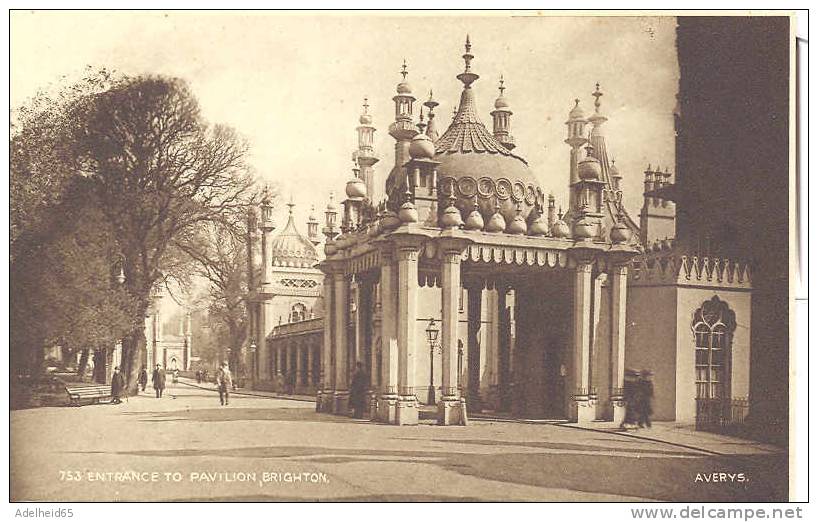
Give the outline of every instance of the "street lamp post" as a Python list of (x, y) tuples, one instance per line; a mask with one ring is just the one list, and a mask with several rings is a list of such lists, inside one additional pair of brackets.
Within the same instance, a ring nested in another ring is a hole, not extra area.
[(427, 404), (432, 406), (436, 403), (435, 398), (434, 375), (434, 355), (435, 347), (439, 332), (439, 330), (433, 318), (430, 318), (429, 323), (426, 329), (427, 337), (430, 347), (430, 380)]
[(121, 253), (117, 253), (117, 258), (119, 266), (119, 272), (115, 279), (116, 279), (117, 283), (121, 285), (125, 283), (126, 277), (124, 273), (124, 268), (126, 260), (125, 255)]

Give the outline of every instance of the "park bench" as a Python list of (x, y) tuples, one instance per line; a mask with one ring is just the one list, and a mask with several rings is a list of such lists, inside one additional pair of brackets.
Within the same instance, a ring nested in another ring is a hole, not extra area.
[(81, 401), (89, 401), (93, 404), (98, 404), (100, 399), (111, 398), (112, 394), (110, 385), (106, 385), (83, 383), (66, 384), (65, 389), (70, 399), (70, 404), (74, 406), (81, 406)]

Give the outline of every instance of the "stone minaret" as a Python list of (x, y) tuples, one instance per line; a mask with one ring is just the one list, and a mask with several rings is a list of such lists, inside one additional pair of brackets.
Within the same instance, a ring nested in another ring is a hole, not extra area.
[(395, 120), (389, 127), (389, 134), (396, 140), (395, 149), (395, 162), (387, 183), (387, 194), (390, 200), (390, 206), (399, 207), (406, 189), (403, 168), (405, 164), (409, 159), (409, 146), (412, 139), (418, 132), (413, 122), (413, 104), (416, 99), (412, 93), (412, 86), (405, 80), (408, 73), (405, 60), (401, 72), (403, 79), (396, 87), (397, 94), (393, 98), (395, 105)]
[(515, 148), (515, 141), (511, 131), (511, 117), (513, 113), (510, 108), (507, 100), (504, 96), (504, 80), (502, 74), (499, 81), (499, 96), (495, 102), (495, 110), (490, 113), (493, 119), (493, 135), (506, 149), (511, 150)]
[(565, 143), (571, 147), (570, 156), (570, 174), (569, 183), (570, 189), (569, 208), (569, 212), (576, 213), (579, 208), (579, 195), (577, 191), (578, 184), (580, 180), (578, 173), (578, 163), (581, 155), (580, 148), (586, 143), (585, 130), (587, 123), (583, 109), (580, 106), (580, 100), (575, 98), (575, 106), (569, 113), (568, 119), (565, 123), (568, 131)]
[(353, 155), (353, 160), (355, 160), (361, 169), (361, 178), (364, 182), (366, 187), (366, 193), (370, 199), (374, 199), (374, 164), (380, 161), (374, 149), (374, 133), (376, 129), (372, 124), (373, 120), (368, 111), (369, 106), (367, 98), (364, 98), (363, 111), (359, 119), (360, 125), (356, 128), (358, 136), (358, 148)]

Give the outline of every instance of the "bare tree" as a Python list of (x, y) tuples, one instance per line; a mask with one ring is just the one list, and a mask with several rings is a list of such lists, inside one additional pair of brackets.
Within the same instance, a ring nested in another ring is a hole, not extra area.
[[(121, 81), (106, 91), (88, 96), (74, 106), (70, 118), (74, 124), (70, 142), (77, 169), (86, 176), (98, 195), (104, 214), (110, 222), (125, 258), (125, 284), (133, 297), (138, 300), (137, 314), (142, 317), (147, 313), (152, 288), (168, 276), (183, 278), (184, 272), (173, 269), (180, 266), (176, 239), (207, 223), (216, 222), (228, 227), (233, 225), (226, 217), (243, 209), (252, 195), (252, 180), (245, 160), (246, 144), (229, 127), (209, 125), (202, 119), (197, 101), (183, 81), (159, 77), (141, 77)], [(123, 370), (128, 379), (130, 389), (134, 389), (146, 341), (143, 328), (137, 328), (123, 340)]]

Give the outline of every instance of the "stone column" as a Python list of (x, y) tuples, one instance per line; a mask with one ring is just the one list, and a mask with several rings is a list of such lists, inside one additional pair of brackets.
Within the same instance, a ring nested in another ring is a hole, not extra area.
[(507, 309), (507, 298), (508, 288), (504, 285), (497, 285), (498, 328), (499, 375), (499, 410), (504, 411), (510, 411), (511, 407), (511, 387), (512, 369), (510, 357), (510, 346), (509, 313)]
[(460, 268), (461, 254), (460, 250), (444, 250), (443, 254), (442, 275), (442, 320), (441, 329), (442, 351), (442, 396), (438, 404), (438, 424), (442, 425), (463, 424), (466, 418), (465, 405), (461, 402), (457, 385), (458, 381), (457, 366), (459, 296), (460, 290)]
[(591, 280), (592, 264), (588, 262), (578, 262), (575, 268), (573, 314), (573, 372), (572, 376), (573, 386), (573, 402), (571, 412), (571, 420), (578, 422), (585, 422), (592, 421), (595, 416), (595, 412), (589, 401), (590, 351), (590, 313), (592, 293), (592, 284)]
[(623, 422), (625, 414), (625, 406), (623, 394), (625, 363), (626, 315), (627, 283), (628, 265), (620, 265), (612, 267), (611, 272), (611, 370), (611, 395), (612, 417), (615, 423), (619, 424)]
[(401, 246), (398, 251), (398, 283), (397, 287), (398, 301), (397, 321), (398, 367), (398, 385), (399, 399), (397, 405), (396, 423), (400, 425), (416, 425), (418, 421), (418, 410), (417, 399), (415, 395), (415, 355), (417, 348), (417, 302), (418, 280), (418, 256), (419, 250), (417, 246)]
[(364, 342), (363, 329), (365, 326), (365, 314), (363, 310), (363, 295), (364, 289), (362, 288), (365, 283), (356, 274), (354, 284), (349, 285), (352, 296), (352, 301), (355, 306), (354, 317), (351, 318), (354, 325), (353, 350), (352, 359), (350, 366), (354, 372), (355, 364), (361, 361), (364, 348), (363, 344)]
[(314, 352), (315, 348), (310, 341), (313, 336), (308, 336), (305, 348), (307, 351), (307, 359), (306, 378), (305, 383), (308, 388), (312, 388), (314, 384), (313, 374), (314, 362)]
[(333, 355), (332, 351), (333, 345), (333, 327), (335, 320), (335, 308), (333, 304), (334, 277), (330, 274), (326, 274), (324, 278), (324, 283), (323, 287), (324, 297), (323, 340), (321, 348), (322, 352), (321, 359), (320, 386), (317, 396), (316, 409), (322, 412), (331, 412), (333, 407), (334, 397), (334, 376)]
[(392, 252), (384, 250), (381, 260), (380, 281), (381, 311), (381, 350), (382, 348), (380, 395), (378, 400), (377, 417), (380, 422), (397, 423), (396, 410), (398, 398), (398, 360), (396, 315), (397, 309), (396, 291), (397, 287), (395, 279), (396, 271)]
[(295, 373), (296, 375), (293, 393), (299, 392), (304, 381), (303, 354), (303, 344), (300, 340), (295, 342), (295, 345), (293, 350), (295, 357)]
[(481, 364), (481, 334), (480, 336), (482, 309), (482, 282), (471, 284), (467, 289), (467, 300), (468, 304), (467, 317), (468, 324), (467, 331), (468, 390), (467, 395), (468, 409), (473, 412), (478, 412), (482, 410), (480, 394)]
[(335, 364), (335, 391), (333, 412), (342, 415), (347, 415), (349, 410), (348, 370), (347, 366), (349, 349), (347, 336), (349, 304), (348, 299), (348, 282), (342, 274), (336, 274), (334, 282), (335, 336), (334, 342)]
[(485, 294), (486, 298), (488, 329), (486, 337), (486, 362), (488, 381), (485, 386), (486, 392), (484, 399), (484, 403), (491, 409), (497, 411), (499, 408), (499, 367), (500, 363), (499, 342), (499, 320), (498, 291), (496, 288), (491, 290), (487, 290)]
[(259, 335), (257, 344), (259, 361), (259, 380), (269, 382), (271, 379), (270, 371), (271, 363), (269, 346), (267, 340), (268, 329), (272, 324), (270, 315), (272, 311), (272, 304), (269, 300), (265, 300), (259, 303)]

